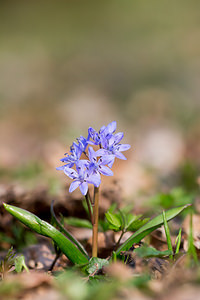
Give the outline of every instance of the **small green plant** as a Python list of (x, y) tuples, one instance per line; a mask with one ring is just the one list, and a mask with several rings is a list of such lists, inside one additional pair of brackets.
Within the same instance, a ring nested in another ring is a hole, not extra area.
[[(97, 133), (93, 128), (89, 127), (87, 139), (82, 136), (78, 139), (78, 143), (73, 143), (70, 149), (70, 153), (60, 160), (65, 164), (57, 169), (62, 171), (73, 180), (68, 191), (72, 192), (79, 187), (81, 192), (85, 197), (85, 201), (90, 219), (90, 223), (84, 221), (84, 226), (89, 226), (92, 230), (92, 258), (90, 258), (87, 252), (77, 239), (69, 232), (68, 232), (57, 219), (53, 210), (53, 203), (51, 207), (52, 225), (42, 220), (35, 215), (25, 210), (4, 203), (5, 209), (24, 224), (37, 233), (52, 239), (55, 244), (68, 258), (73, 264), (80, 265), (87, 265), (86, 269), (91, 270), (98, 269), (109, 262), (96, 257), (98, 256), (98, 230), (100, 225), (103, 230), (111, 229), (115, 231), (121, 231), (121, 235), (109, 260), (115, 260), (120, 257), (121, 252), (129, 250), (134, 243), (140, 242), (143, 238), (162, 225), (167, 221), (171, 220), (184, 210), (189, 205), (183, 205), (166, 211), (165, 220), (163, 220), (163, 215), (161, 214), (149, 221), (148, 219), (142, 219), (142, 215), (133, 215), (125, 208), (117, 211), (113, 205), (105, 215), (105, 220), (99, 223), (99, 188), (101, 181), (101, 175), (113, 176), (111, 168), (116, 158), (126, 159), (122, 152), (129, 149), (130, 145), (120, 143), (124, 135), (122, 132), (114, 133), (116, 129), (116, 122), (112, 122), (106, 126), (103, 126)], [(120, 245), (121, 239), (126, 231), (135, 231), (125, 242)], [(88, 184), (92, 184), (93, 190), (93, 197), (89, 194)], [(76, 224), (83, 225), (83, 220), (80, 224), (80, 220), (74, 219), (70, 219)], [(90, 146), (100, 147), (97, 152)]]
[(12, 246), (8, 251), (6, 256), (0, 263), (0, 275), (3, 280), (7, 274), (12, 270), (12, 271), (16, 271), (18, 273), (22, 271), (23, 269), (23, 268), (28, 272), (29, 272), (28, 268), (25, 263), (25, 259), (23, 255), (16, 255), (15, 251), (14, 253)]

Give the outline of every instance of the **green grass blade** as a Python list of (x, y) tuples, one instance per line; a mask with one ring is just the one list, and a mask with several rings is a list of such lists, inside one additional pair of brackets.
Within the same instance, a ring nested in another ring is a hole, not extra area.
[[(169, 228), (166, 217), (165, 211), (163, 211), (163, 220), (165, 232), (167, 241), (168, 249), (169, 250), (170, 250), (172, 254), (173, 252), (172, 244), (171, 240)], [(169, 255), (170, 259), (173, 259), (173, 255), (171, 254)]]
[(176, 239), (176, 247), (175, 254), (178, 254), (179, 252), (180, 247), (181, 243), (181, 236), (182, 230), (180, 227), (178, 235)]
[(72, 263), (77, 264), (83, 264), (88, 262), (88, 260), (87, 256), (82, 253), (72, 242), (59, 231), (54, 227), (48, 223), (40, 219), (40, 218), (33, 214), (23, 209), (13, 206), (4, 203), (4, 208), (12, 215), (28, 227), (37, 233), (50, 238), (54, 241), (61, 250), (68, 258)]
[(53, 202), (52, 200), (51, 207), (51, 213), (53, 220), (58, 227), (60, 231), (61, 232), (65, 234), (69, 240), (73, 242), (82, 253), (89, 258), (88, 254), (84, 248), (74, 236), (63, 227), (56, 217), (53, 207)]
[(193, 259), (195, 264), (198, 265), (198, 258), (196, 250), (194, 245), (193, 232), (193, 215), (191, 211), (190, 218), (190, 227), (188, 239), (188, 253)]
[[(161, 213), (160, 215), (154, 218), (147, 223), (138, 230), (131, 236), (117, 249), (116, 254), (119, 255), (121, 251), (126, 251), (135, 243), (137, 243), (142, 240), (145, 236), (149, 234), (156, 229), (163, 225), (163, 217)], [(191, 204), (187, 205), (186, 205), (170, 209), (171, 210), (166, 211), (166, 217), (167, 221), (171, 220), (179, 214)]]

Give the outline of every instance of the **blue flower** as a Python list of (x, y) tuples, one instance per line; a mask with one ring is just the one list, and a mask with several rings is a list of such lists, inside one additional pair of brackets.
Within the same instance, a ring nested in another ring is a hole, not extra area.
[(126, 158), (121, 152), (128, 150), (131, 146), (128, 144), (121, 144), (119, 143), (122, 139), (124, 135), (122, 132), (119, 132), (118, 134), (112, 135), (110, 139), (107, 139), (105, 138), (102, 143), (102, 148), (96, 151), (96, 155), (99, 156), (111, 155), (112, 157), (111, 161), (107, 165), (111, 168), (114, 162), (115, 158), (116, 157), (123, 160), (126, 160)]
[(87, 148), (88, 142), (90, 138), (90, 137), (89, 133), (87, 138), (86, 138), (82, 136), (81, 135), (78, 139), (77, 137), (78, 145), (79, 149), (83, 152), (85, 152), (86, 148)]
[(113, 121), (106, 126), (102, 126), (98, 133), (97, 131), (95, 131), (91, 126), (88, 130), (88, 135), (92, 140), (93, 141), (88, 141), (88, 144), (95, 145), (100, 145), (105, 141), (103, 140), (111, 138), (113, 134), (116, 130), (116, 121)]
[(91, 146), (88, 149), (88, 155), (90, 160), (88, 163), (87, 167), (89, 174), (96, 174), (98, 177), (99, 172), (100, 173), (107, 176), (113, 176), (113, 174), (112, 170), (105, 165), (109, 164), (112, 161), (113, 157), (112, 155), (105, 155), (101, 157), (98, 160), (97, 157), (96, 153)]
[(62, 162), (66, 163), (65, 165), (55, 168), (58, 170), (64, 170), (65, 167), (72, 168), (79, 160), (82, 153), (82, 151), (80, 147), (74, 142), (72, 146), (70, 148), (70, 153), (71, 153), (70, 155), (66, 153), (67, 156), (59, 160)]
[(95, 145), (100, 145), (101, 141), (99, 133), (96, 131), (91, 127), (89, 127), (88, 131), (88, 135), (90, 139), (91, 137), (92, 141), (90, 140), (89, 139), (88, 144)]
[(92, 184), (97, 187), (101, 184), (100, 183), (99, 177), (94, 174), (89, 174), (87, 169), (85, 168), (85, 164), (81, 162), (76, 164), (77, 171), (74, 170), (74, 169), (66, 167), (64, 169), (64, 173), (69, 177), (74, 180), (71, 184), (69, 190), (70, 193), (74, 191), (75, 189), (79, 187), (82, 194), (85, 195), (87, 194), (88, 188), (88, 184)]
[[(88, 184), (92, 184), (96, 187), (100, 186), (101, 180), (101, 175), (112, 176), (113, 174), (112, 170), (110, 169), (112, 166), (116, 157), (120, 159), (126, 160), (126, 158), (121, 152), (128, 150), (131, 146), (128, 144), (122, 144), (120, 143), (124, 135), (123, 132), (115, 133), (117, 125), (115, 120), (106, 126), (102, 126), (98, 132), (91, 127), (88, 130), (88, 134), (87, 138), (81, 136), (77, 139), (77, 143), (74, 142), (70, 149), (70, 154), (66, 153), (66, 157), (59, 159), (66, 164), (55, 169), (59, 170), (63, 170), (66, 175), (70, 177), (73, 181), (70, 186), (69, 191), (70, 192), (74, 191), (78, 186), (80, 189), (82, 194), (86, 196), (88, 189)], [(100, 149), (95, 152), (92, 147), (87, 145), (98, 145)], [(80, 159), (83, 152), (88, 159)], [(86, 152), (87, 146), (88, 148), (88, 155)]]

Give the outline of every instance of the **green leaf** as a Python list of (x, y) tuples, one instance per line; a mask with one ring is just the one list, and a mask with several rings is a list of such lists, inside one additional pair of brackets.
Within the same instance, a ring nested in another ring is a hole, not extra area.
[(59, 231), (54, 227), (48, 223), (40, 219), (40, 218), (33, 214), (23, 209), (13, 206), (4, 203), (4, 207), (9, 213), (15, 217), (24, 224), (37, 233), (50, 238), (55, 242), (60, 249), (69, 259), (72, 263), (77, 264), (83, 264), (88, 262), (88, 257), (81, 252), (72, 242)]
[[(138, 230), (130, 237), (117, 249), (116, 254), (119, 255), (121, 251), (125, 251), (129, 249), (134, 243), (138, 243), (140, 241), (146, 236), (156, 229), (162, 225), (163, 225), (163, 217), (161, 213), (160, 215), (154, 218), (147, 223)], [(171, 210), (166, 211), (166, 217), (167, 221), (171, 220), (179, 214), (190, 205), (186, 205), (184, 206), (178, 207), (170, 209)]]
[(105, 214), (106, 218), (110, 225), (109, 227), (114, 230), (117, 231), (121, 229), (121, 226), (122, 224), (120, 216), (117, 216), (117, 214), (114, 214), (108, 211)]
[(168, 247), (168, 251), (169, 249), (172, 253), (170, 256), (170, 259), (173, 259), (173, 252), (172, 244), (170, 234), (168, 223), (166, 217), (165, 211), (163, 211), (163, 220), (164, 226), (166, 237)]
[(24, 255), (20, 255), (16, 257), (15, 260), (15, 269), (17, 273), (20, 273), (21, 272), (23, 268), (28, 272), (29, 272), (29, 270), (25, 263), (25, 260)]
[[(53, 206), (53, 202), (52, 200), (51, 206), (51, 210), (52, 220), (55, 224), (59, 228), (60, 232), (64, 233), (69, 240), (74, 243), (81, 252), (89, 258), (89, 257), (86, 250), (85, 249), (82, 245), (69, 231), (65, 229), (63, 225), (60, 223), (56, 217), (55, 213), (54, 212)], [(62, 220), (64, 224), (64, 219), (62, 216)], [(52, 225), (54, 225), (53, 223)]]
[(81, 228), (87, 228), (92, 229), (92, 225), (90, 221), (83, 219), (72, 217), (67, 217), (69, 218), (64, 218), (64, 222), (68, 225)]
[(129, 226), (135, 221), (141, 218), (143, 216), (141, 215), (136, 215), (130, 214), (126, 214), (126, 227), (128, 231)]
[(149, 221), (149, 218), (145, 218), (143, 219), (138, 219), (132, 222), (127, 229), (127, 231), (136, 231), (144, 225)]
[(108, 224), (107, 220), (99, 220), (99, 225), (98, 223), (99, 229), (99, 231), (105, 232), (109, 230), (109, 222)]
[(134, 254), (135, 252), (139, 257), (143, 258), (156, 257), (163, 257), (168, 256), (172, 254), (172, 251), (168, 250), (164, 251), (159, 251), (156, 249), (152, 247), (142, 246), (143, 247), (139, 247), (134, 250)]
[(178, 235), (175, 242), (176, 246), (176, 249), (175, 254), (178, 254), (179, 252), (181, 241), (181, 236), (182, 230), (180, 227)]
[(110, 213), (114, 213), (115, 209), (116, 211), (117, 205), (114, 201), (114, 204), (113, 202), (108, 210)]
[(99, 270), (104, 266), (109, 264), (109, 261), (108, 260), (95, 257), (92, 257), (89, 262), (85, 270), (87, 270), (85, 271), (89, 274), (95, 273), (94, 272)]
[(195, 265), (196, 265), (200, 264), (198, 262), (198, 258), (195, 246), (194, 247), (193, 231), (193, 214), (191, 211), (190, 216), (190, 228), (188, 238), (188, 254), (193, 258)]

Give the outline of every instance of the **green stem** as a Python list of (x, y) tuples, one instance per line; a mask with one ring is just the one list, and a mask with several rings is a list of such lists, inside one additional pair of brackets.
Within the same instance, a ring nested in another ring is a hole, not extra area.
[(87, 192), (86, 196), (85, 194), (86, 201), (88, 208), (89, 213), (92, 225), (93, 225), (94, 221), (93, 210), (92, 212), (92, 207), (90, 199), (89, 192)]
[(121, 234), (115, 246), (115, 249), (117, 249), (120, 243), (123, 236), (126, 231), (122, 230)]
[(92, 257), (97, 257), (98, 251), (98, 226), (99, 208), (99, 188), (95, 187), (94, 188), (94, 200), (93, 217), (93, 228), (92, 245)]

